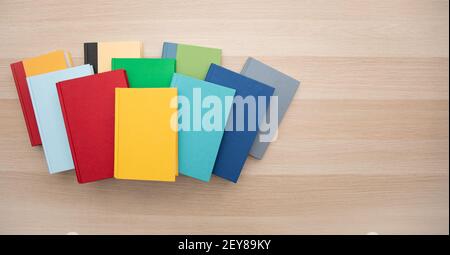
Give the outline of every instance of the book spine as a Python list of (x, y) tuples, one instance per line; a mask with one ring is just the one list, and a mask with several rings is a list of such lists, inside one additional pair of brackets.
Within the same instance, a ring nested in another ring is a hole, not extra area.
[(164, 42), (163, 47), (162, 58), (167, 58), (176, 59), (177, 51), (177, 44), (175, 43)]
[(93, 66), (94, 72), (94, 73), (98, 73), (98, 54), (97, 50), (98, 46), (98, 43), (94, 42), (90, 42), (92, 43), (84, 43), (84, 63), (86, 64), (90, 64)]
[(76, 152), (73, 141), (72, 136), (69, 119), (67, 115), (68, 115), (66, 108), (62, 90), (63, 90), (61, 83), (57, 83), (56, 86), (63, 117), (67, 135), (72, 156), (75, 168), (76, 175), (78, 183), (84, 183), (82, 178), (81, 175), (81, 171), (79, 170), (77, 157)]
[(25, 71), (22, 62), (18, 62), (10, 65), (19, 99), (27, 129), (29, 137), (30, 142), (32, 146), (37, 146), (42, 144), (38, 129), (36, 120), (33, 108), (31, 103), (31, 99), (28, 88), (28, 84), (27, 84)]
[(115, 89), (115, 117), (114, 122), (115, 120), (114, 137), (114, 178), (118, 179), (120, 178), (119, 171), (119, 161), (118, 163), (119, 155), (118, 151), (119, 145), (119, 115), (120, 89), (116, 88)]
[(88, 43), (84, 43), (84, 64), (87, 64), (89, 62), (88, 59)]
[(126, 87), (129, 88), (130, 86), (129, 85), (129, 81), (128, 76), (125, 70), (122, 71), (126, 82)]
[(161, 58), (167, 58), (167, 44), (165, 41), (163, 44), (162, 54)]
[(214, 64), (211, 64), (209, 68), (206, 76), (204, 80), (207, 81), (209, 81), (213, 76), (214, 78), (214, 72), (216, 68), (215, 68)]
[(252, 58), (248, 58), (243, 67), (240, 73), (240, 74), (244, 75), (246, 74), (249, 67), (252, 61)]

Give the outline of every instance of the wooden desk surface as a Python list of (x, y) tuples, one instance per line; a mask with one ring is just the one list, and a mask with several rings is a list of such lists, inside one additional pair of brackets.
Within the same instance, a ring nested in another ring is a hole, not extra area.
[[(148, 1), (62, 1), (0, 0), (0, 234), (44, 233), (63, 234), (74, 232), (81, 234), (204, 234), (219, 233), (242, 234), (365, 234), (369, 232), (384, 234), (449, 234), (449, 0), (440, 0), (258, 1)], [(163, 40), (223, 48), (223, 66), (239, 71), (248, 56), (253, 56), (301, 80), (301, 87), (280, 128), (279, 139), (270, 146), (265, 158), (260, 161), (249, 158), (239, 183), (234, 185), (216, 177), (206, 184), (181, 176), (175, 184), (109, 180), (83, 185), (77, 184), (73, 172), (54, 175), (48, 175), (42, 149), (30, 147), (9, 64), (17, 60), (57, 49), (69, 49), (78, 65), (83, 62), (83, 41), (143, 40), (146, 57), (160, 57)]]

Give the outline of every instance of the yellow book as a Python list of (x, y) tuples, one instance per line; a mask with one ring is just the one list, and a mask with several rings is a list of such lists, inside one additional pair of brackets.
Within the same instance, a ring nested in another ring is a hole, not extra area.
[(102, 72), (111, 71), (111, 62), (112, 58), (141, 58), (143, 55), (143, 51), (142, 42), (134, 41), (127, 42), (98, 42), (97, 48), (98, 59), (97, 57), (98, 65), (98, 73)]
[(177, 104), (177, 88), (116, 88), (115, 101), (115, 139), (114, 178), (119, 179), (143, 180), (166, 181), (174, 181), (178, 171), (178, 157)]
[(23, 66), (25, 71), (26, 77), (42, 74), (55, 71), (61, 70), (73, 66), (71, 57), (70, 53), (60, 50), (54, 51), (46, 54), (31, 58), (23, 60)]

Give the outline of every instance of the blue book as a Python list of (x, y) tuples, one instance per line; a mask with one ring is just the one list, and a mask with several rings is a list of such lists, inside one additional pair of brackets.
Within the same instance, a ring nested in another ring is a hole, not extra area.
[[(237, 90), (236, 91), (232, 110), (230, 111), (230, 115), (214, 167), (213, 172), (216, 175), (234, 182), (237, 182), (250, 150), (255, 140), (257, 134), (260, 121), (265, 114), (271, 97), (274, 92), (274, 88), (267, 85), (214, 64), (212, 64), (206, 76), (205, 81), (214, 83)], [(260, 105), (263, 101), (266, 105)], [(253, 101), (253, 107), (250, 106)]]
[[(278, 123), (279, 125), (293, 99), (301, 82), (263, 63), (253, 58), (248, 58), (241, 72), (242, 75), (264, 83), (275, 88), (274, 96), (278, 97)], [(250, 151), (250, 155), (261, 160), (271, 141), (275, 136), (277, 130), (275, 129), (268, 133), (260, 130)], [(268, 119), (270, 119), (270, 110), (267, 110), (267, 114), (265, 117), (264, 122)], [(269, 109), (273, 106), (269, 105)]]
[[(179, 173), (207, 182), (209, 181), (212, 173), (225, 128), (235, 92), (234, 89), (229, 88), (183, 75), (175, 73), (172, 78), (171, 87), (178, 88), (179, 112), (178, 155), (178, 161)], [(213, 104), (211, 100), (216, 100)], [(219, 115), (214, 117), (214, 113)]]
[(177, 43), (165, 42), (164, 41), (163, 46), (162, 58), (176, 59), (177, 53)]
[(95, 74), (91, 65), (83, 65), (54, 72), (33, 76), (27, 78), (32, 103), (36, 118), (49, 171), (51, 174), (74, 169), (74, 165), (71, 153), (60, 104), (56, 86), (57, 82)]

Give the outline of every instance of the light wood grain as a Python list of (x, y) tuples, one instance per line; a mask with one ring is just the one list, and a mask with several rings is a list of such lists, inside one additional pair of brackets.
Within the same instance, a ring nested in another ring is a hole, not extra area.
[[(70, 1), (0, 1), (0, 183), (0, 234), (44, 233), (61, 234), (76, 232), (83, 234), (210, 234), (214, 233), (253, 234), (364, 234), (370, 232), (385, 234), (449, 234), (449, 57), (449, 25), (448, 0), (430, 0), (270, 1), (126, 1)], [(237, 186), (215, 177), (209, 184), (181, 176), (174, 184), (150, 182), (108, 180), (84, 185), (77, 184), (73, 172), (51, 175), (47, 172), (42, 148), (29, 146), (27, 133), (9, 67), (11, 62), (55, 49), (65, 49), (71, 52), (77, 65), (82, 63), (82, 42), (104, 40), (142, 40), (147, 57), (160, 56), (163, 41), (199, 44), (223, 48), (223, 65), (238, 72), (248, 56), (253, 56), (301, 80), (302, 84), (280, 128), (279, 139), (270, 146), (265, 158), (260, 161), (249, 158)]]

